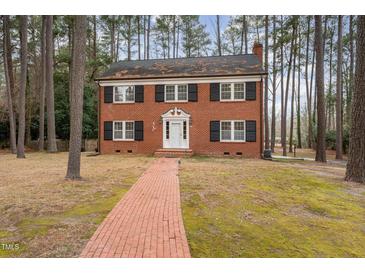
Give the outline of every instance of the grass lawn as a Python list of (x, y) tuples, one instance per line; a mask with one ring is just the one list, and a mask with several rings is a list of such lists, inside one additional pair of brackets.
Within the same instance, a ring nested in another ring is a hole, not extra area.
[[(74, 182), (65, 180), (68, 153), (49, 154), (45, 153), (26, 153), (26, 159), (16, 159), (15, 155), (1, 153), (0, 158), (0, 257), (77, 257), (88, 240), (106, 215), (127, 191), (147, 167), (153, 158), (147, 157), (112, 155), (103, 155), (95, 157), (86, 157), (86, 153), (82, 155), (82, 167), (81, 174), (84, 180)], [(5, 249), (2, 244), (8, 244)]]
[[(316, 150), (306, 148), (300, 149), (297, 148), (296, 151), (296, 157), (299, 158), (310, 158), (315, 159)], [(326, 150), (326, 154), (327, 160), (335, 160), (336, 152), (335, 150)], [(278, 146), (276, 148), (275, 146), (275, 151), (273, 154), (273, 155), (278, 156), (282, 156), (282, 148)], [(289, 147), (287, 150), (287, 156), (294, 157), (294, 152), (292, 153), (289, 152)], [(344, 161), (345, 160), (347, 160), (347, 156), (345, 153), (343, 156)]]
[(200, 157), (181, 160), (180, 179), (184, 222), (191, 251), (193, 257), (365, 257), (365, 185), (343, 182), (345, 169), (339, 166), (321, 165), (314, 162), (283, 161), (277, 162), (273, 161)]

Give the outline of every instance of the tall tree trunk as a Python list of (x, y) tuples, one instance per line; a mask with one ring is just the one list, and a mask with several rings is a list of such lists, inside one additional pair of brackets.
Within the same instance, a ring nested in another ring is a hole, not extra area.
[(294, 43), (296, 31), (296, 24), (294, 23), (292, 27), (292, 36), (290, 50), (290, 55), (288, 64), (287, 77), (285, 94), (284, 105), (283, 124), (283, 156), (287, 156), (286, 137), (286, 132), (287, 132), (286, 128), (287, 122), (287, 110), (288, 100), (289, 86), (290, 80), (291, 70), (293, 55), (294, 47)]
[(131, 24), (132, 24), (131, 20), (131, 16), (127, 16), (127, 59), (128, 61), (131, 60), (131, 47), (132, 45), (131, 40), (132, 38), (131, 31), (132, 33), (131, 28), (132, 27)]
[(179, 50), (180, 36), (179, 38), (180, 34), (180, 21), (178, 21), (177, 29), (177, 33), (176, 48), (176, 58), (179, 58)]
[(248, 36), (248, 22), (247, 24), (246, 16), (243, 16), (243, 19), (245, 23), (245, 30), (244, 34), (245, 38), (245, 54), (248, 54), (248, 39), (247, 34)]
[(327, 113), (327, 124), (328, 130), (332, 130), (332, 116), (333, 112), (332, 101), (332, 74), (333, 68), (332, 70), (333, 51), (333, 39), (334, 35), (335, 34), (331, 33), (330, 41), (329, 58), (329, 87), (328, 94)]
[(217, 33), (217, 39), (218, 55), (220, 56), (222, 55), (221, 42), (220, 26), (220, 17), (218, 14), (216, 17)]
[(365, 124), (365, 61), (365, 16), (358, 16), (357, 23), (356, 55), (356, 62), (355, 79), (351, 111), (352, 109), (351, 118), (350, 138), (349, 147), (349, 156), (346, 171), (346, 180), (365, 183), (365, 136), (364, 132)]
[(176, 15), (173, 15), (173, 58), (176, 58)]
[(317, 100), (317, 113), (318, 117), (317, 128), (317, 137), (316, 154), (315, 161), (326, 162), (326, 158), (325, 129), (326, 129), (325, 112), (324, 84), (323, 52), (322, 29), (322, 17), (317, 15), (315, 17), (315, 36), (316, 58), (316, 78)]
[[(316, 124), (316, 116), (317, 102), (316, 89), (316, 85), (314, 79), (314, 72), (315, 64), (314, 66), (315, 56), (315, 52), (316, 54), (315, 47), (315, 42), (314, 40), (313, 45), (312, 60), (311, 65), (312, 63), (311, 70), (310, 89), (310, 96), (311, 100), (310, 100), (311, 102), (313, 97), (313, 103), (312, 122), (312, 130), (314, 125)], [(314, 139), (313, 137), (311, 141), (312, 142), (312, 146), (313, 148)], [(313, 85), (314, 83), (314, 87), (313, 89)], [(311, 136), (315, 137), (313, 135)], [(311, 132), (313, 133), (313, 131)]]
[(9, 16), (3, 15), (3, 48), (4, 70), (5, 78), (8, 109), (9, 122), (10, 130), (10, 148), (12, 153), (14, 154), (17, 152), (16, 141), (16, 129), (15, 117), (13, 109), (13, 106), (11, 80), (12, 68), (9, 66), (11, 58), (11, 52), (9, 24)]
[(291, 103), (291, 107), (290, 124), (289, 143), (289, 153), (293, 153), (293, 138), (294, 118), (294, 114), (295, 90), (295, 85), (296, 67), (297, 49), (298, 45), (297, 44), (297, 37), (298, 29), (297, 29), (295, 37), (294, 51), (293, 54), (293, 62), (292, 81), (292, 86)]
[[(309, 148), (312, 148), (312, 137), (313, 133), (312, 128), (312, 116), (311, 118), (312, 110), (312, 103), (310, 91), (309, 80), (308, 74), (309, 58), (309, 51), (311, 23), (311, 16), (307, 16), (307, 23), (306, 44), (306, 55), (305, 68), (305, 72), (306, 92), (307, 102), (308, 130), (307, 142)], [(312, 65), (313, 67), (313, 62)]]
[(20, 52), (21, 72), (20, 77), (19, 100), (18, 111), (19, 115), (18, 122), (18, 127), (17, 158), (25, 158), (24, 148), (25, 134), (25, 96), (27, 80), (27, 56), (28, 52), (27, 47), (27, 16), (20, 16), (20, 39), (21, 45)]
[[(112, 15), (111, 18), (111, 30), (110, 34), (111, 42), (110, 47), (112, 63), (115, 62), (116, 58), (115, 57), (115, 26), (115, 15)], [(118, 30), (117, 30), (118, 32), (120, 31)]]
[(68, 164), (66, 178), (74, 180), (81, 178), (80, 173), (81, 148), (82, 138), (83, 101), (84, 88), (86, 49), (86, 36), (87, 20), (86, 16), (75, 16), (75, 25), (74, 29), (75, 37), (73, 52), (72, 69), (72, 90), (70, 91), (72, 100), (71, 99), (70, 114), (70, 142)]
[[(265, 84), (264, 103), (264, 112), (265, 128), (264, 126), (265, 132), (265, 149), (269, 149), (270, 145), (269, 140), (270, 136), (269, 129), (268, 108), (268, 77), (265, 77)], [(267, 14), (265, 17), (265, 71), (268, 72), (268, 28), (269, 20)]]
[(353, 17), (351, 14), (350, 18), (349, 27), (349, 46), (350, 62), (350, 66), (349, 71), (350, 69), (349, 76), (349, 91), (346, 98), (346, 110), (347, 116), (346, 114), (347, 120), (346, 118), (348, 126), (349, 125), (351, 120), (351, 107), (352, 95), (354, 88), (354, 55), (353, 30)]
[(274, 152), (275, 150), (276, 122), (276, 79), (277, 75), (276, 66), (276, 34), (276, 18), (277, 17), (273, 16), (273, 66), (272, 64), (273, 76), (272, 84), (273, 88), (272, 103), (272, 113), (271, 118), (272, 116), (271, 125), (271, 151)]
[(343, 61), (342, 54), (343, 43), (342, 32), (342, 17), (340, 14), (338, 17), (338, 32), (337, 55), (337, 59), (336, 94), (336, 159), (342, 159), (342, 147), (343, 141), (342, 130), (343, 132), (342, 125), (342, 70), (342, 59)]
[(39, 134), (39, 140), (38, 147), (39, 151), (43, 151), (44, 149), (44, 131), (45, 109), (45, 103), (46, 81), (46, 58), (45, 54), (46, 44), (46, 17), (42, 16), (41, 42), (41, 74), (40, 95), (40, 101)]
[(297, 146), (298, 148), (302, 148), (301, 131), (301, 118), (300, 99), (301, 94), (300, 90), (301, 80), (300, 82), (301, 74), (301, 41), (300, 26), (298, 29), (298, 58), (297, 77)]
[[(69, 57), (72, 56), (73, 38), (73, 18), (71, 17), (69, 22), (68, 25), (68, 49)], [(68, 65), (68, 82), (69, 90), (71, 90), (72, 81), (71, 80), (71, 58), (69, 58)], [(68, 94), (69, 98), (69, 102), (71, 101), (71, 97), (70, 93)]]
[[(247, 40), (247, 26), (246, 17), (244, 14), (242, 17), (241, 35), (240, 53), (241, 54), (243, 54), (243, 52), (246, 54), (248, 53)], [(243, 51), (243, 44), (244, 46), (245, 44), (245, 51)]]
[(148, 15), (147, 31), (147, 60), (149, 60), (150, 46), (150, 31), (151, 21), (151, 17), (152, 16)]
[(54, 96), (53, 73), (54, 68), (53, 63), (53, 52), (54, 48), (53, 35), (53, 16), (46, 16), (46, 98), (47, 98), (46, 102), (47, 106), (46, 105), (47, 111), (47, 151), (52, 153), (57, 151), (56, 137), (55, 130), (55, 123), (54, 100)]
[(141, 48), (140, 33), (141, 33), (140, 28), (140, 17), (141, 16), (137, 15), (137, 38), (138, 54), (138, 60), (141, 60)]
[(284, 41), (283, 43), (284, 35), (283, 16), (281, 16), (280, 23), (280, 69), (281, 85), (280, 83), (281, 89), (281, 130), (281, 145), (283, 148), (284, 144), (284, 130), (283, 132), (284, 124), (284, 103), (285, 99), (284, 88)]

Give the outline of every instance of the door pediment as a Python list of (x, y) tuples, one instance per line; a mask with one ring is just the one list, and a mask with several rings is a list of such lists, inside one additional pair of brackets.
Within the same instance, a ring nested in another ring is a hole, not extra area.
[(190, 118), (190, 114), (179, 108), (175, 107), (175, 108), (169, 110), (161, 115), (162, 118)]

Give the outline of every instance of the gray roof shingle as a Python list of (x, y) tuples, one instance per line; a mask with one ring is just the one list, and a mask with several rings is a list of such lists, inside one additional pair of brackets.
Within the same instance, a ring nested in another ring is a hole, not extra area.
[(245, 54), (243, 55), (213, 56), (207, 57), (178, 58), (172, 59), (137, 60), (129, 61), (120, 61), (112, 64), (109, 69), (96, 79), (97, 80), (136, 79), (178, 78), (191, 77), (231, 76), (250, 75), (261, 75), (266, 74), (257, 56), (253, 54)]

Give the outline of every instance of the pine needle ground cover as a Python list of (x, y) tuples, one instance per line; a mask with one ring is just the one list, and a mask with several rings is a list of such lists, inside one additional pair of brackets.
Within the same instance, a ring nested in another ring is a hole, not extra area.
[(81, 171), (82, 181), (68, 181), (64, 179), (66, 172), (68, 153), (26, 153), (26, 159), (16, 159), (15, 155), (7, 154), (0, 154), (0, 257), (77, 257), (86, 243), (107, 214), (128, 190), (143, 172), (154, 158), (148, 157), (113, 155), (100, 155), (96, 157), (87, 157), (83, 153), (81, 161)]
[(181, 185), (183, 217), (192, 256), (197, 257), (365, 257), (365, 185), (343, 182), (345, 169), (339, 166), (321, 165), (309, 162), (274, 162), (250, 159), (232, 159), (200, 157), (182, 160), (179, 176)]

